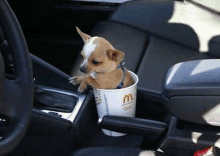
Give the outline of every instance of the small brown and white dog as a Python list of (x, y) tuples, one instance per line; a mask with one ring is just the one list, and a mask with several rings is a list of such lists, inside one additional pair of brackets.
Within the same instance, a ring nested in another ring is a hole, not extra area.
[(85, 44), (81, 53), (83, 57), (83, 62), (80, 66), (79, 68), (81, 72), (86, 73), (84, 74), (86, 75), (73, 77), (69, 79), (71, 84), (76, 85), (80, 84), (79, 89), (78, 87), (78, 92), (82, 93), (87, 87), (89, 84), (92, 88), (97, 89), (114, 89), (118, 88), (118, 89), (122, 88), (127, 87), (133, 84), (133, 80), (130, 74), (127, 70), (121, 63), (123, 59), (125, 54), (121, 51), (120, 50), (116, 50), (107, 40), (101, 37), (96, 36), (92, 37), (82, 32), (81, 31), (78, 27), (76, 27), (77, 31), (82, 38)]

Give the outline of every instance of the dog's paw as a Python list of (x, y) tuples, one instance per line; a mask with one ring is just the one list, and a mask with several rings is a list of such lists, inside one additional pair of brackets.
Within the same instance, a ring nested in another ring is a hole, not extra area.
[(78, 85), (80, 82), (79, 78), (77, 77), (73, 77), (69, 79), (69, 83), (73, 84), (74, 85)]
[(83, 93), (85, 91), (79, 87), (77, 91), (79, 93)]

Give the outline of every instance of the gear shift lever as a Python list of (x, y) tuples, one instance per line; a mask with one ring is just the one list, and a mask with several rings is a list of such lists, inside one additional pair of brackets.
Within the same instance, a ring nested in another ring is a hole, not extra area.
[(77, 98), (73, 96), (68, 95), (56, 92), (45, 90), (41, 87), (37, 85), (35, 86), (34, 99), (34, 106), (35, 108), (39, 108), (49, 110), (64, 112), (72, 112), (74, 107), (75, 107), (77, 100)]

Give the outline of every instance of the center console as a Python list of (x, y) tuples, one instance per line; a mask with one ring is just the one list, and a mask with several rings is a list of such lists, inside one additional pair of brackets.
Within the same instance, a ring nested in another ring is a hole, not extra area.
[[(76, 89), (78, 88), (68, 83), (69, 76), (61, 72), (55, 68), (36, 57), (31, 54), (34, 68), (34, 74), (36, 87), (35, 90), (35, 100), (33, 114), (27, 134), (31, 136), (43, 136), (45, 137), (52, 136), (56, 137), (63, 136), (58, 139), (62, 142), (62, 145), (70, 146), (70, 141), (76, 148), (80, 148), (90, 146), (106, 146), (129, 147), (141, 148), (145, 149), (154, 147), (157, 143), (167, 132), (167, 125), (165, 120), (166, 114), (162, 103), (156, 103), (147, 99), (143, 96), (139, 90), (137, 90), (136, 117), (134, 118), (128, 118), (113, 116), (105, 116), (99, 124), (93, 90), (89, 90), (82, 94), (77, 93)], [(111, 137), (104, 134), (101, 130), (103, 128), (129, 134), (121, 137)], [(52, 141), (46, 140), (45, 143), (57, 146)], [(72, 102), (71, 106), (66, 104)], [(54, 147), (50, 148), (54, 150)]]

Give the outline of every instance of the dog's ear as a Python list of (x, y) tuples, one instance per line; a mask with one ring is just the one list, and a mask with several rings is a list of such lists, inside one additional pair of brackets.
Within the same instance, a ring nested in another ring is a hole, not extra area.
[(125, 53), (119, 50), (109, 49), (107, 51), (107, 55), (109, 58), (109, 59), (114, 61), (119, 62), (123, 59), (125, 54), (123, 54)]
[(76, 29), (78, 33), (82, 38), (85, 44), (86, 42), (86, 41), (90, 39), (92, 37), (84, 33), (77, 27), (76, 28)]

